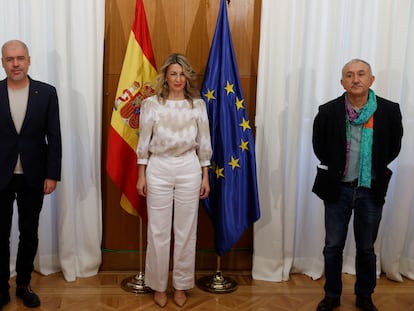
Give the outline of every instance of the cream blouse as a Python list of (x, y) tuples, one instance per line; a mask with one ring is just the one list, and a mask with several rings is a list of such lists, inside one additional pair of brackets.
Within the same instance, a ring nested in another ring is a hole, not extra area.
[(139, 132), (138, 130), (139, 139), (137, 148), (138, 164), (147, 164), (149, 158), (152, 154), (166, 156), (176, 157), (191, 151), (195, 150), (198, 155), (201, 166), (209, 166), (212, 153), (208, 118), (205, 103), (201, 98), (193, 100), (193, 108), (188, 100), (166, 100), (163, 104), (159, 102), (156, 95), (146, 99), (142, 102), (140, 115)]

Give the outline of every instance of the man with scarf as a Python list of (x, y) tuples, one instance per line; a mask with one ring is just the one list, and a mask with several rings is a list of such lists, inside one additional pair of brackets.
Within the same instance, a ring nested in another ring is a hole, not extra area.
[(376, 258), (374, 245), (377, 235), (388, 185), (392, 173), (387, 165), (396, 158), (400, 151), (403, 132), (401, 112), (398, 104), (377, 96), (371, 88), (375, 78), (368, 63), (360, 59), (353, 59), (343, 66), (341, 83), (346, 92), (341, 96), (325, 104), (320, 106), (314, 121), (312, 142), (315, 153), (320, 162), (312, 191), (323, 200), (325, 208), (325, 245), (323, 250), (325, 274), (325, 298), (318, 304), (317, 311), (327, 311), (339, 306), (342, 289), (342, 282), (341, 278), (344, 248), (350, 219), (354, 212), (353, 224), (356, 246), (356, 281), (355, 286), (356, 304), (362, 311), (377, 311), (371, 297), (376, 285)]

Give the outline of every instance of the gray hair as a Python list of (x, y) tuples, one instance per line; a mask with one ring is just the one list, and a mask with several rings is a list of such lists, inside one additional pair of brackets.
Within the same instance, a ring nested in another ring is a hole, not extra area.
[(369, 72), (372, 76), (372, 70), (370, 64), (366, 61), (358, 58), (354, 58), (356, 59), (353, 59), (349, 61), (343, 66), (342, 71), (342, 76), (344, 75), (344, 71), (346, 67), (350, 64), (355, 63), (362, 63), (368, 66)]
[(29, 54), (29, 50), (26, 44), (23, 42), (19, 40), (10, 40), (6, 42), (5, 42), (2, 47), (2, 57), (3, 57), (5, 49), (9, 46), (13, 45), (17, 45), (15, 44), (22, 46), (27, 54), (28, 56)]

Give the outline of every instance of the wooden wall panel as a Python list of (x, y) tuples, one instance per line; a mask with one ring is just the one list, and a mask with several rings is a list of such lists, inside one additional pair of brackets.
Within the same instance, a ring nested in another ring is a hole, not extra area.
[(135, 4), (135, 0), (108, 0), (106, 3), (106, 12), (105, 35), (105, 43), (104, 47), (105, 51), (104, 60), (104, 75), (116, 75), (120, 74), (130, 32), (134, 16)]
[[(131, 270), (140, 269), (139, 226), (138, 218), (128, 214), (119, 206), (119, 192), (107, 175), (105, 168), (108, 128), (117, 86), (135, 10), (135, 0), (106, 0), (106, 9), (104, 75), (104, 90), (102, 132), (102, 185), (104, 222), (102, 270)], [(143, 0), (156, 61), (158, 68), (170, 52), (177, 52), (186, 54), (198, 74), (199, 86), (201, 85), (216, 24), (220, 0)], [(228, 17), (242, 86), (252, 128), (254, 130), (255, 101), (260, 27), (261, 0), (232, 0), (228, 9)], [(196, 265), (198, 270), (215, 270), (217, 257), (214, 251), (213, 227), (202, 206), (199, 218)], [(251, 266), (252, 238), (252, 228), (249, 228), (232, 250), (223, 256), (220, 267), (224, 270), (249, 270)], [(145, 249), (146, 229), (144, 225), (143, 230), (143, 241)]]

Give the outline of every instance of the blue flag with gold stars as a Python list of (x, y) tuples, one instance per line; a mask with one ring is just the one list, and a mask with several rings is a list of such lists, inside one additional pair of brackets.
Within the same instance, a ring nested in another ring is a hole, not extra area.
[(238, 70), (229, 27), (225, 0), (221, 0), (219, 14), (201, 91), (206, 102), (210, 125), (212, 147), (213, 151), (209, 174), (211, 189), (209, 196), (204, 202), (208, 214), (214, 226), (215, 232), (215, 246), (217, 254), (221, 256), (228, 251), (239, 240), (246, 229), (260, 217), (260, 212), (257, 185), (255, 151), (254, 140), (248, 116), (239, 78)]

